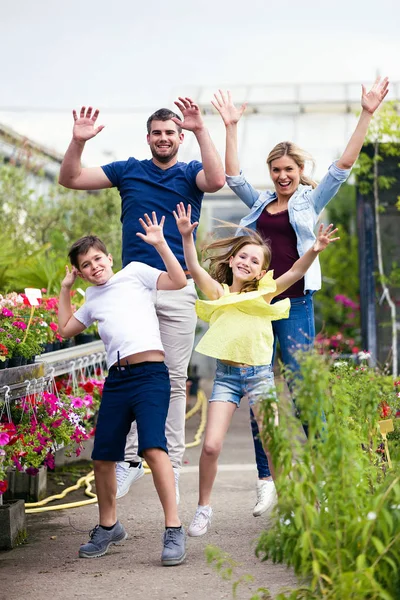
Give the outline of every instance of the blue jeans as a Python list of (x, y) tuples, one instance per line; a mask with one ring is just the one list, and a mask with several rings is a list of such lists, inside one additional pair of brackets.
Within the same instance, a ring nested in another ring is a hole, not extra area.
[[(272, 362), (273, 365), (276, 352), (276, 346), (278, 340), (283, 364), (289, 368), (294, 375), (298, 372), (299, 366), (293, 355), (296, 350), (309, 348), (313, 346), (315, 335), (314, 310), (313, 303), (313, 292), (308, 292), (303, 296), (290, 299), (291, 307), (288, 319), (283, 319), (272, 322), (274, 337), (274, 344)], [(267, 477), (271, 475), (266, 456), (259, 438), (259, 430), (253, 412), (250, 407), (250, 413), (251, 423), (258, 474), (259, 478)], [(303, 427), (307, 436), (307, 425), (303, 422)], [(291, 389), (291, 382), (289, 379), (288, 384)], [(277, 299), (271, 302), (277, 302)]]

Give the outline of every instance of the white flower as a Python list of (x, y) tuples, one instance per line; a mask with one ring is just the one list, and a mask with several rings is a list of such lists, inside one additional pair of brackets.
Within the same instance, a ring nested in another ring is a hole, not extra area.
[(371, 357), (371, 353), (369, 352), (364, 351), (360, 351), (358, 354), (359, 361), (360, 360), (367, 360)]
[(336, 368), (340, 368), (344, 366), (347, 366), (347, 363), (344, 361), (335, 361), (333, 364), (334, 367)]
[(375, 520), (377, 518), (377, 514), (374, 512), (372, 511), (367, 514), (367, 519), (370, 520)]

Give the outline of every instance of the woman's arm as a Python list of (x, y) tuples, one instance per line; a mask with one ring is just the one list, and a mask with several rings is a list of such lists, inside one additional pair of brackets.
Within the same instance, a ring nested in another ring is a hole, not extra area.
[(364, 142), (368, 129), (369, 124), (372, 118), (374, 113), (387, 95), (389, 82), (386, 76), (382, 81), (379, 76), (368, 93), (362, 84), (362, 94), (361, 101), (362, 111), (355, 130), (350, 139), (342, 155), (335, 164), (341, 169), (351, 169), (358, 157)]
[(167, 272), (160, 275), (157, 282), (157, 289), (162, 290), (176, 290), (181, 289), (187, 285), (187, 280), (184, 272), (179, 262), (168, 245), (163, 234), (163, 227), (165, 220), (165, 216), (162, 217), (160, 223), (158, 223), (156, 213), (152, 211), (152, 221), (146, 212), (143, 219), (139, 220), (146, 234), (139, 233), (135, 234), (144, 241), (155, 248), (163, 260)]
[(245, 102), (238, 110), (233, 103), (230, 91), (225, 94), (221, 89), (219, 92), (214, 94), (215, 100), (211, 100), (211, 102), (221, 116), (226, 128), (226, 139), (225, 162), (226, 181), (228, 185), (241, 200), (250, 208), (254, 205), (260, 194), (260, 193), (251, 186), (240, 173), (240, 167), (238, 153), (237, 130), (237, 125), (244, 112), (246, 107)]
[(308, 250), (305, 254), (294, 263), (291, 269), (278, 278), (277, 278), (275, 282), (277, 286), (275, 292), (262, 296), (268, 303), (276, 296), (280, 294), (290, 287), (296, 282), (302, 278), (310, 267), (319, 253), (323, 251), (329, 244), (340, 239), (339, 237), (331, 237), (337, 232), (337, 228), (332, 229), (333, 225), (331, 224), (324, 229), (324, 225), (320, 224), (318, 232), (318, 235), (313, 247)]
[(217, 299), (223, 295), (223, 289), (222, 285), (211, 277), (204, 268), (202, 268), (198, 261), (197, 253), (193, 237), (193, 233), (199, 222), (191, 223), (191, 205), (189, 204), (186, 211), (184, 203), (177, 204), (177, 210), (174, 214), (179, 232), (181, 233), (185, 259), (188, 269), (196, 284), (200, 289), (209, 299), (213, 300)]

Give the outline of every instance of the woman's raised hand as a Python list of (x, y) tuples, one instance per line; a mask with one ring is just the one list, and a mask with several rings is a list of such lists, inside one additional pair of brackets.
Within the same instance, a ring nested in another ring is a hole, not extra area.
[(211, 99), (211, 103), (216, 109), (220, 114), (224, 122), (225, 126), (236, 124), (240, 119), (246, 109), (247, 103), (243, 103), (239, 109), (234, 105), (232, 100), (231, 93), (229, 90), (225, 93), (220, 89), (219, 92), (214, 94), (215, 100)]
[(177, 204), (176, 211), (173, 212), (179, 232), (181, 233), (182, 237), (187, 237), (191, 236), (193, 232), (199, 223), (197, 222), (191, 223), (191, 206), (189, 203), (186, 210), (185, 206), (182, 201), (181, 203)]
[(388, 92), (389, 81), (386, 76), (381, 82), (381, 77), (378, 76), (370, 91), (367, 91), (364, 85), (362, 85), (362, 91), (361, 104), (362, 108), (368, 112), (368, 113), (373, 114), (380, 105), (386, 96)]
[(324, 250), (329, 244), (336, 241), (340, 239), (340, 237), (332, 237), (338, 230), (338, 228), (333, 228), (333, 224), (329, 224), (325, 229), (323, 224), (321, 223), (319, 227), (317, 236), (316, 241), (314, 245), (314, 249), (316, 252), (320, 252)]

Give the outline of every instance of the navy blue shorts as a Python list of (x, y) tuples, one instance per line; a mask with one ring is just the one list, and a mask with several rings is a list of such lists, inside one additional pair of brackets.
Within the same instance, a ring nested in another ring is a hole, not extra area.
[(168, 370), (163, 362), (146, 362), (138, 365), (130, 365), (123, 368), (111, 367), (105, 382), (97, 421), (92, 459), (108, 461), (123, 461), (127, 434), (130, 430), (132, 421), (136, 420), (138, 435), (138, 453), (141, 457), (146, 449), (159, 448), (167, 452), (167, 441), (165, 435), (165, 424), (169, 407), (170, 397), (170, 383)]

